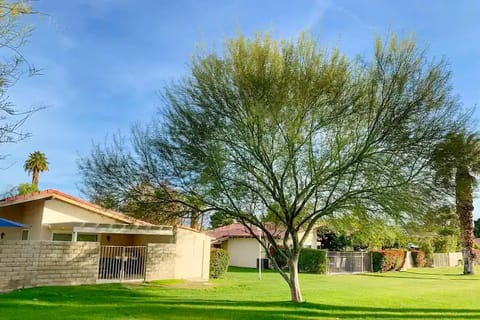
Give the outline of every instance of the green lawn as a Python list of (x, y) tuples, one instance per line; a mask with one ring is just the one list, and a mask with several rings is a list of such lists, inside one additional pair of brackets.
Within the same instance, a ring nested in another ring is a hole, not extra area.
[(288, 302), (289, 294), (288, 288), (278, 274), (271, 272), (265, 273), (262, 280), (257, 280), (257, 274), (247, 269), (232, 269), (225, 278), (207, 283), (193, 283), (178, 281), (168, 281), (145, 284), (115, 284), (90, 286), (33, 288), (0, 295), (0, 319), (208, 319), (347, 319), (480, 319), (480, 276), (462, 276), (458, 268), (431, 269), (427, 268), (395, 273), (329, 276), (301, 274), (302, 287), (306, 303), (299, 305)]

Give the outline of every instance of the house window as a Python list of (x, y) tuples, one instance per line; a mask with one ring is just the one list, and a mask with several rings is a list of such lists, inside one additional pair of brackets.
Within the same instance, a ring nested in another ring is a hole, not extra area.
[(92, 242), (97, 242), (98, 240), (98, 235), (96, 234), (78, 234), (77, 237), (77, 241)]
[(22, 230), (22, 238), (20, 239), (25, 240), (29, 240), (29, 230)]
[(72, 241), (72, 234), (70, 233), (53, 233), (52, 236), (52, 240), (55, 241)]

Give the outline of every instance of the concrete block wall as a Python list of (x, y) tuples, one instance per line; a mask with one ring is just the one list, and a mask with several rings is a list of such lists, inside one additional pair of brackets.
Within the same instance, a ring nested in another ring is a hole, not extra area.
[(176, 256), (175, 251), (176, 247), (175, 244), (155, 243), (148, 243), (147, 246), (147, 256), (146, 269), (145, 280), (148, 281), (156, 280), (173, 279), (175, 275), (175, 260)]
[(42, 241), (19, 241), (5, 240), (0, 242), (0, 291), (4, 291), (27, 287), (54, 285), (65, 285), (88, 284), (96, 283), (98, 270), (99, 248), (99, 243), (91, 242), (64, 242)]

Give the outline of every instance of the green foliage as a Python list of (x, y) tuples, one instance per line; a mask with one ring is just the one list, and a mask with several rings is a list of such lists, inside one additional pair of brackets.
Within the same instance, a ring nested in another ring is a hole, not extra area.
[(218, 279), (224, 275), (228, 268), (230, 257), (228, 251), (221, 249), (213, 248), (215, 249), (211, 249), (210, 256), (210, 277), (214, 279)]
[(423, 252), (424, 250), (426, 261), (426, 266), (432, 266), (433, 264), (433, 258), (434, 248), (430, 239), (424, 239), (420, 244), (420, 248)]
[(328, 270), (328, 251), (326, 250), (311, 249), (307, 248), (303, 248), (300, 254), (298, 263), (299, 271), (302, 272), (311, 273), (326, 274)]
[(17, 187), (18, 195), (25, 195), (40, 191), (37, 185), (28, 183), (22, 183)]
[(348, 245), (357, 248), (367, 248), (371, 250), (377, 250), (386, 247), (393, 247), (396, 245), (401, 245), (407, 243), (405, 233), (401, 226), (394, 223), (390, 217), (369, 213), (364, 207), (356, 207), (352, 211), (342, 214), (338, 214), (328, 219), (325, 219), (325, 222), (334, 229), (337, 236), (342, 235), (348, 239)]
[(480, 219), (479, 217), (476, 221), (475, 219), (474, 226), (474, 234), (476, 238), (480, 238)]
[(457, 242), (458, 237), (451, 235), (440, 235), (433, 238), (432, 243), (434, 250), (435, 253), (443, 253), (456, 252), (457, 248), (458, 240)]
[(399, 271), (403, 265), (405, 261), (406, 252), (403, 250), (398, 250), (386, 249), (388, 250), (375, 251), (371, 252), (372, 258), (373, 271), (377, 272)]
[(317, 236), (320, 241), (321, 248), (332, 251), (339, 251), (344, 250), (351, 245), (350, 239), (344, 234), (335, 232), (327, 227), (322, 227), (317, 230)]
[(49, 164), (47, 159), (45, 153), (38, 151), (34, 151), (36, 152), (31, 153), (26, 161), (25, 160), (24, 166), (24, 170), (28, 173), (32, 173), (32, 184), (38, 186), (39, 178), (39, 173), (44, 171), (48, 171), (49, 169)]
[(418, 267), (421, 268), (425, 266), (427, 262), (425, 252), (424, 252), (420, 250), (414, 250), (416, 251), (411, 251), (411, 254), (413, 262), (414, 267)]
[(220, 212), (217, 211), (210, 215), (210, 227), (213, 229), (223, 226), (228, 225), (233, 223), (234, 221), (232, 218), (227, 216), (221, 212)]

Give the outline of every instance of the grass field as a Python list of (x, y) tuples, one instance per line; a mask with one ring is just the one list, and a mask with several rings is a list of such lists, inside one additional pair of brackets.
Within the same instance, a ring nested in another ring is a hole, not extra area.
[(273, 272), (264, 273), (262, 280), (258, 280), (256, 273), (248, 269), (231, 269), (225, 278), (207, 283), (176, 281), (165, 281), (147, 284), (114, 284), (90, 286), (33, 288), (0, 295), (0, 319), (187, 319), (400, 319), (480, 319), (480, 276), (462, 276), (458, 268), (431, 269), (427, 268), (395, 273), (329, 276), (301, 274), (302, 290), (307, 302), (299, 305), (288, 302), (289, 289), (279, 275)]

